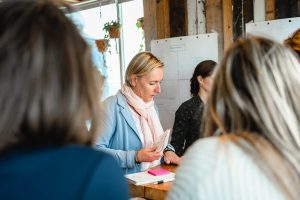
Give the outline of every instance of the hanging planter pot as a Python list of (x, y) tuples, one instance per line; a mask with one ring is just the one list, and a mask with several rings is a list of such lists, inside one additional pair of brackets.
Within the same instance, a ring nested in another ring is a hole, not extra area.
[(104, 25), (103, 29), (105, 32), (105, 37), (104, 37), (105, 39), (114, 38), (119, 38), (120, 36), (120, 32), (121, 24), (119, 22), (112, 20), (114, 21), (106, 22)]
[(115, 26), (111, 26), (109, 29), (109, 37), (112, 38), (120, 38), (120, 28), (116, 28)]
[(95, 42), (99, 52), (103, 53), (106, 52), (109, 46), (109, 41), (106, 39), (97, 39), (99, 40), (95, 40)]

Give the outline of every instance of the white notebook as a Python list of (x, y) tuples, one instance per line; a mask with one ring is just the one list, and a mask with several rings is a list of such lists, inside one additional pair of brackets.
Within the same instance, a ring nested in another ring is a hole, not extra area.
[(125, 176), (129, 181), (135, 185), (141, 185), (153, 183), (151, 184), (157, 184), (161, 183), (168, 182), (175, 180), (175, 173), (170, 172), (170, 173), (163, 175), (155, 176), (150, 174), (146, 171), (142, 172), (141, 172), (130, 174), (125, 175)]

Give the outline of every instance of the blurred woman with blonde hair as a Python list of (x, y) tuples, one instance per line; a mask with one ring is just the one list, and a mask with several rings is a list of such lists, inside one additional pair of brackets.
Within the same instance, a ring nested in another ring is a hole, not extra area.
[(214, 82), (206, 109), (205, 128), (204, 134), (211, 137), (199, 140), (188, 151), (176, 173), (176, 180), (167, 199), (243, 199), (300, 199), (300, 106), (299, 102), (300, 96), (300, 64), (290, 50), (282, 45), (271, 40), (257, 37), (248, 37), (237, 40), (226, 53), (217, 69)]
[(288, 38), (283, 42), (293, 50), (295, 51), (295, 52), (299, 57), (300, 60), (300, 28), (294, 32), (291, 37)]

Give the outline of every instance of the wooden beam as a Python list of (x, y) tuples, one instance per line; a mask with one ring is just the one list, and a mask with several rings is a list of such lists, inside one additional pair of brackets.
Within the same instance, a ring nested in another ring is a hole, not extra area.
[(275, 18), (275, 0), (265, 0), (265, 4), (266, 16), (266, 20), (274, 20)]
[(245, 24), (252, 21), (253, 23), (254, 17), (254, 8), (253, 1), (251, 0), (244, 0), (243, 6), (244, 24), (244, 31), (245, 29)]
[(222, 4), (223, 8), (223, 24), (224, 42), (224, 51), (231, 45), (233, 40), (232, 23), (232, 1), (230, 0), (223, 0)]
[(300, 16), (300, 1), (298, 1), (298, 16)]
[(169, 0), (143, 0), (144, 8), (144, 23), (145, 45), (145, 49), (150, 52), (151, 44), (151, 40), (161, 39), (170, 37), (170, 29), (169, 4)]
[(187, 35), (187, 0), (169, 0), (169, 6), (170, 10), (169, 14), (170, 18), (170, 37), (176, 37), (183, 36)]
[(300, 0), (298, 0), (298, 16), (300, 16)]
[(205, 1), (199, 1), (191, 0), (187, 0), (187, 15), (188, 31), (188, 35), (193, 35), (202, 34), (206, 33), (205, 12)]
[(276, 19), (286, 18), (297, 17), (298, 17), (298, 12), (299, 14), (298, 7), (299, 0), (276, 0), (276, 15), (275, 13)]
[[(234, 40), (238, 38), (238, 37), (245, 36), (245, 24), (254, 20), (263, 21), (265, 20), (265, 6), (264, 1), (262, 5), (261, 2), (257, 2), (253, 5), (253, 1), (249, 0), (245, 1), (236, 0), (232, 0), (233, 8), (233, 36)], [(255, 10), (254, 8), (263, 7), (259, 9)], [(257, 12), (257, 10), (261, 10), (262, 9), (263, 10), (262, 14), (261, 11)], [(253, 12), (255, 11), (256, 13)]]
[(222, 57), (224, 48), (223, 22), (222, 1), (222, 0), (206, 0), (205, 11), (206, 9), (206, 29), (207, 33), (216, 32), (218, 33), (218, 51), (219, 61), (221, 57)]
[(157, 34), (156, 15), (156, 0), (145, 0), (143, 1), (144, 9), (144, 29), (145, 43), (145, 47), (146, 51), (150, 51), (151, 45), (151, 40), (153, 40), (157, 39)]
[(239, 37), (243, 35), (243, 11), (242, 2), (239, 0), (232, 0), (233, 8), (233, 37), (235, 41), (238, 37)]
[(157, 39), (169, 38), (170, 36), (170, 28), (169, 9), (169, 0), (156, 0), (156, 13), (157, 31)]

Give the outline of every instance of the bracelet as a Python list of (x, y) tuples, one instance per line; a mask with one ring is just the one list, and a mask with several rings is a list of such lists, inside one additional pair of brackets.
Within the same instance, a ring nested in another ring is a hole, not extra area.
[(163, 152), (171, 151), (175, 153), (175, 150), (173, 146), (169, 144), (168, 144), (166, 148), (165, 148)]

